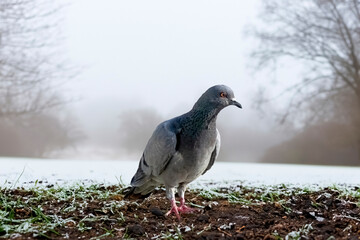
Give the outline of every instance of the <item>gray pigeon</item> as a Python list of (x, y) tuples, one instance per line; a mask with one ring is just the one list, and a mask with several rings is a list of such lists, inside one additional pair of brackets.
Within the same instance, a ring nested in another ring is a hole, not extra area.
[[(217, 114), (225, 107), (232, 105), (242, 108), (241, 104), (236, 101), (232, 90), (228, 87), (224, 85), (217, 85), (208, 89), (198, 100), (190, 111), (182, 115), (166, 121), (158, 125), (148, 142), (139, 163), (138, 169), (131, 181), (132, 188), (127, 195), (135, 194), (148, 195), (157, 187), (161, 185), (165, 185), (167, 198), (171, 201), (171, 210), (165, 214), (168, 215), (174, 212), (179, 220), (180, 218), (179, 212), (190, 212), (194, 210), (185, 205), (185, 191), (188, 184), (209, 170), (213, 165), (218, 155), (220, 148), (220, 134), (216, 127), (216, 122)], [(176, 188), (180, 198), (180, 207), (176, 207), (175, 196)]]

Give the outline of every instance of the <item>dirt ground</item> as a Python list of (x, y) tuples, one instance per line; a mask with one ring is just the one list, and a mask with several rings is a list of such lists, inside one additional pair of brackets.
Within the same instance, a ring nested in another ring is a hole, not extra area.
[[(138, 239), (328, 239), (360, 239), (360, 199), (342, 195), (336, 190), (327, 188), (319, 191), (297, 194), (290, 196), (270, 196), (267, 201), (255, 201), (251, 198), (252, 194), (244, 194), (244, 202), (233, 202), (218, 196), (210, 198), (202, 195), (195, 191), (186, 192), (187, 201), (200, 207), (198, 212), (181, 215), (181, 222), (173, 215), (165, 217), (164, 213), (169, 210), (170, 206), (163, 190), (158, 190), (145, 200), (137, 199), (123, 200), (123, 194), (115, 194), (102, 201), (95, 198), (87, 198), (85, 206), (69, 211), (61, 211), (71, 203), (57, 199), (42, 202), (42, 212), (46, 215), (56, 215), (62, 219), (72, 219), (64, 224), (45, 234), (36, 236), (32, 233), (20, 233), (11, 235), (11, 239)], [(34, 215), (33, 211), (24, 206), (14, 209), (14, 219), (23, 219)], [(19, 189), (10, 191), (7, 195), (20, 199), (26, 199), (35, 193), (27, 190)], [(118, 204), (113, 208), (104, 208), (114, 202)], [(102, 188), (111, 191), (114, 186)], [(5, 234), (0, 232), (0, 237)], [(254, 199), (258, 196), (254, 193)]]

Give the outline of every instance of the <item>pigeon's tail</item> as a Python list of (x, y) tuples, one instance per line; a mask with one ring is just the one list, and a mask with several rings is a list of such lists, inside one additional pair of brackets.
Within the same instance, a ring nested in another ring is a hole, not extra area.
[(149, 181), (144, 184), (140, 186), (134, 187), (134, 193), (136, 194), (147, 195), (151, 193), (158, 185), (155, 181), (151, 180)]
[(146, 195), (136, 194), (135, 193), (136, 187), (128, 187), (128, 188), (124, 190), (125, 195), (124, 196), (125, 200), (127, 198), (144, 199), (147, 198), (150, 194), (150, 193)]
[(150, 181), (145, 184), (141, 186), (136, 187), (132, 186), (125, 190), (125, 193), (124, 198), (129, 198), (132, 196), (134, 196), (136, 198), (147, 198), (157, 186), (154, 181)]
[(141, 160), (138, 169), (136, 173), (133, 177), (131, 181), (131, 187), (125, 191), (125, 198), (134, 195), (139, 195), (140, 198), (144, 198), (148, 197), (151, 193), (158, 185), (155, 181), (151, 179), (149, 175), (145, 174), (143, 170), (142, 162)]

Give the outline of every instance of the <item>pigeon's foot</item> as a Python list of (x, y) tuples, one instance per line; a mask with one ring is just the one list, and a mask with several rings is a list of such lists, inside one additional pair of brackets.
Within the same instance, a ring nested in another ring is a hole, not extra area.
[(171, 209), (164, 215), (167, 216), (174, 212), (180, 222), (181, 219), (179, 213), (179, 209), (176, 204), (175, 199), (172, 199), (171, 202)]
[(192, 208), (188, 207), (185, 205), (182, 206), (178, 207), (178, 211), (181, 213), (191, 213), (199, 210)]
[(171, 202), (171, 209), (164, 215), (167, 216), (171, 214), (171, 213), (175, 213), (175, 214), (180, 222), (181, 218), (179, 213), (190, 213), (195, 212), (200, 210), (193, 208), (191, 208), (185, 205), (185, 200), (184, 198), (180, 198), (180, 205), (178, 208), (175, 201), (175, 199), (172, 199)]
[(189, 207), (185, 205), (185, 200), (184, 198), (180, 198), (180, 207), (178, 209), (179, 212), (184, 213), (191, 213), (197, 211), (198, 211), (198, 209), (192, 208)]

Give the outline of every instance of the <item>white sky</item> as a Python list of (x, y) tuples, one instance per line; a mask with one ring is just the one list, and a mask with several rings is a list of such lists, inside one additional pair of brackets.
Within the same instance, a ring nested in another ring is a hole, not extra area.
[(217, 0), (189, 1), (163, 1), (75, 0), (66, 10), (64, 31), (67, 55), (75, 66), (84, 66), (82, 73), (67, 86), (68, 93), (73, 97), (79, 97), (83, 99), (71, 106), (84, 128), (88, 128), (89, 137), (101, 141), (115, 141), (108, 138), (109, 133), (117, 131), (119, 126), (119, 115), (123, 110), (148, 107), (153, 108), (165, 117), (174, 117), (190, 109), (201, 94), (208, 88), (216, 84), (226, 84), (233, 89), (238, 101), (244, 106), (242, 111), (235, 108), (229, 108), (220, 113), (220, 121), (258, 128), (267, 128), (265, 124), (255, 126), (262, 121), (255, 118), (258, 114), (252, 109), (252, 101), (258, 86), (249, 68), (249, 53), (254, 47), (253, 39), (246, 37), (244, 33), (245, 27), (256, 22), (260, 1)]

